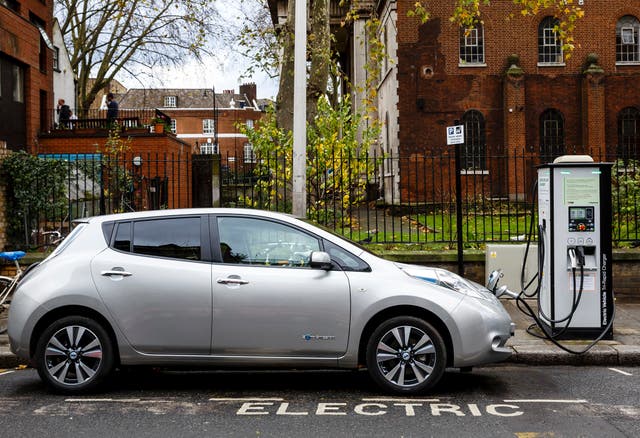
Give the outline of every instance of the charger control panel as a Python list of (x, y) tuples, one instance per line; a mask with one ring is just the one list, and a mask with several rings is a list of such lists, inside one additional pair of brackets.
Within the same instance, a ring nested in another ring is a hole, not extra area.
[(594, 206), (589, 206), (585, 207), (568, 207), (568, 232), (591, 232), (595, 231), (594, 214)]

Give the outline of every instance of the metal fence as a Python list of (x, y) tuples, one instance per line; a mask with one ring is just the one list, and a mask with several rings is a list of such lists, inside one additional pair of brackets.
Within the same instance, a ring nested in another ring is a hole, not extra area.
[[(510, 242), (524, 239), (535, 216), (537, 198), (533, 192), (537, 174), (536, 166), (549, 161), (528, 150), (510, 154), (487, 154), (484, 169), (463, 169), (460, 173), (461, 210), (456, 209), (456, 175), (453, 151), (445, 150), (441, 153), (401, 156), (344, 156), (334, 153), (308, 159), (308, 217), (356, 241), (378, 243), (432, 244), (440, 248), (455, 247), (458, 228), (456, 213), (460, 211), (464, 245), (477, 245), (489, 242)], [(32, 204), (10, 197), (12, 246), (38, 246), (44, 233), (53, 230), (66, 234), (73, 220), (82, 217), (128, 211), (211, 206), (212, 199), (221, 199), (221, 206), (255, 208), (288, 212), (291, 206), (291, 157), (258, 156), (246, 148), (238, 151), (229, 151), (218, 157), (198, 155), (147, 154), (105, 155), (62, 154), (41, 156), (42, 159), (62, 161), (64, 165), (61, 175), (42, 175), (31, 189), (44, 192), (41, 201)], [(615, 154), (594, 155), (595, 161), (616, 163), (612, 174), (613, 236), (615, 244), (640, 243), (640, 172), (637, 156), (625, 155), (624, 160), (616, 160)], [(211, 196), (211, 190), (220, 190), (219, 196)]]
[[(71, 109), (71, 115), (69, 119), (60, 120), (60, 114), (58, 109), (51, 109), (47, 111), (47, 119), (45, 125), (43, 125), (43, 132), (85, 130), (110, 129), (113, 122), (107, 119), (107, 109)], [(150, 108), (136, 109), (120, 108), (115, 119), (120, 127), (126, 129), (147, 128), (161, 118), (164, 124), (171, 126), (171, 118), (159, 110)]]
[(48, 168), (50, 173), (33, 175), (29, 187), (14, 187), (12, 175), (7, 175), (8, 186), (8, 230), (9, 244), (13, 248), (32, 248), (42, 246), (51, 232), (59, 233), (64, 236), (69, 232), (75, 219), (98, 215), (145, 210), (192, 207), (193, 180), (191, 155), (150, 153), (115, 155), (97, 153), (93, 154), (39, 154), (39, 160), (59, 163), (60, 165)]
[[(525, 149), (510, 153), (489, 153), (481, 160), (467, 160), (467, 162), (484, 163), (483, 168), (460, 170), (461, 202), (456, 202), (456, 172), (454, 151), (449, 148), (436, 153), (401, 156), (392, 155), (342, 156), (336, 153), (309, 159), (307, 193), (308, 217), (356, 241), (378, 243), (436, 244), (440, 248), (455, 247), (460, 223), (463, 244), (478, 245), (490, 242), (509, 242), (525, 240), (532, 222), (537, 223), (536, 166), (553, 161), (553, 157), (541, 157), (537, 150)], [(278, 211), (291, 211), (291, 157), (257, 156), (240, 151), (222, 155), (222, 198), (224, 206), (238, 206)], [(566, 154), (592, 154), (594, 161), (615, 163), (612, 174), (613, 238), (616, 244), (640, 242), (640, 171), (637, 153), (626, 148), (622, 159), (617, 159), (620, 149), (613, 147), (611, 153), (567, 148)], [(463, 219), (457, 222), (458, 211)]]

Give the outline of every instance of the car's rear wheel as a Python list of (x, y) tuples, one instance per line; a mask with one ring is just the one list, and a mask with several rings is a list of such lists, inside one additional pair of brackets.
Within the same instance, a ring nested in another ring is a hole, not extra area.
[(392, 392), (408, 394), (423, 392), (433, 387), (443, 375), (447, 361), (445, 345), (441, 336), (435, 328), (424, 320), (414, 317), (402, 316), (390, 319), (384, 322), (373, 332), (368, 342), (366, 356), (369, 373), (375, 382), (384, 389)]
[(36, 363), (39, 375), (43, 381), (55, 391), (66, 393), (78, 393), (92, 390), (102, 383), (111, 372), (114, 365), (114, 350), (109, 335), (101, 325), (92, 319), (81, 316), (69, 316), (56, 321), (49, 325), (42, 334), (36, 348)]

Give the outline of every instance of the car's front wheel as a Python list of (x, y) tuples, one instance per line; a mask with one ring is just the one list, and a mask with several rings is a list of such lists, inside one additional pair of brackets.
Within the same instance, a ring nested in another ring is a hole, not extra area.
[(101, 325), (92, 319), (81, 316), (68, 316), (52, 323), (43, 331), (36, 348), (36, 366), (41, 379), (57, 392), (70, 393), (78, 393), (93, 390), (111, 373), (114, 365), (114, 351), (109, 335)]
[(383, 388), (392, 392), (408, 394), (424, 392), (434, 386), (440, 379), (444, 372), (447, 360), (445, 346), (441, 336), (433, 326), (420, 318), (405, 316), (390, 318), (378, 326), (369, 339), (367, 346), (366, 357), (368, 370), (374, 381)]

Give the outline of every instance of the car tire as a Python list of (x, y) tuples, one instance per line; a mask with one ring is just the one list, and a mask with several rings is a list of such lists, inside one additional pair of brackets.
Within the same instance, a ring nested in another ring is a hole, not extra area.
[(56, 392), (74, 394), (95, 390), (113, 370), (115, 360), (112, 342), (107, 332), (102, 325), (92, 319), (82, 316), (68, 316), (52, 323), (43, 332), (37, 344), (35, 360), (38, 372), (42, 380), (52, 389)]
[(439, 381), (443, 374), (447, 363), (446, 350), (442, 337), (434, 327), (422, 319), (408, 316), (402, 316), (389, 319), (378, 326), (367, 341), (366, 360), (369, 373), (373, 380), (382, 388), (393, 393), (412, 394), (422, 393), (430, 389)]

